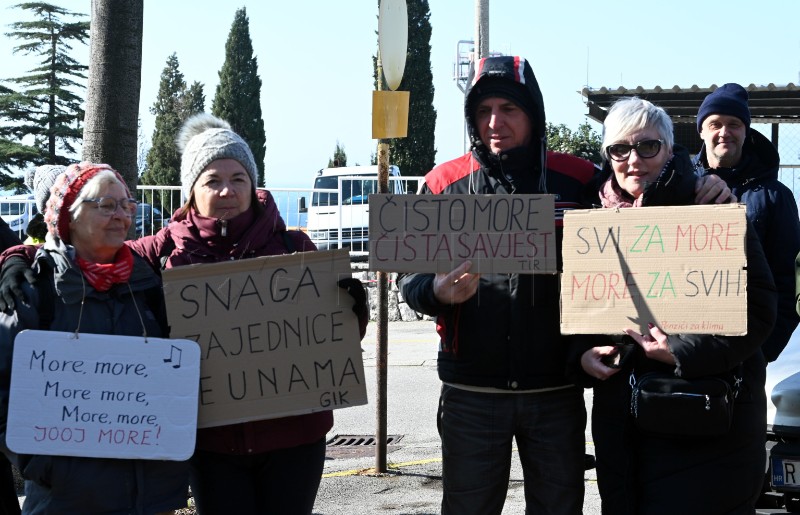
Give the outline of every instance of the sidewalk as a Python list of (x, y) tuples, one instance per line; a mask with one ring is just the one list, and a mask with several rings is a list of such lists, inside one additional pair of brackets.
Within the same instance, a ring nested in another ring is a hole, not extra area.
[[(387, 402), (387, 432), (389, 439), (387, 458), (389, 472), (382, 475), (370, 474), (375, 465), (375, 445), (329, 445), (324, 472), (314, 511), (318, 515), (345, 515), (375, 513), (398, 514), (439, 514), (441, 498), (441, 465), (440, 442), (436, 429), (436, 414), (440, 384), (436, 371), (436, 339), (434, 323), (429, 321), (415, 322), (390, 322), (388, 332), (389, 344)], [(334, 428), (328, 435), (328, 441), (346, 435), (374, 437), (376, 425), (375, 399), (376, 383), (375, 352), (376, 324), (371, 322), (362, 344), (366, 379), (370, 404), (334, 411)], [(521, 466), (515, 455), (512, 467), (508, 496), (503, 514), (524, 514), (524, 496)], [(601, 513), (594, 469), (585, 473), (586, 492), (583, 512), (588, 515)], [(587, 426), (587, 452), (592, 453), (590, 431)], [(591, 403), (590, 391), (586, 396), (588, 411)]]

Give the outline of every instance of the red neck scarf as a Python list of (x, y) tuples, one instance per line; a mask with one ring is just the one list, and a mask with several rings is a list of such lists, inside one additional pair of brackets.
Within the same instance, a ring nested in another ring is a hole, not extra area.
[(87, 261), (77, 256), (77, 263), (87, 280), (96, 290), (104, 292), (109, 290), (113, 284), (124, 283), (128, 281), (132, 272), (133, 264), (133, 255), (128, 246), (124, 244), (117, 253), (113, 263), (104, 264)]

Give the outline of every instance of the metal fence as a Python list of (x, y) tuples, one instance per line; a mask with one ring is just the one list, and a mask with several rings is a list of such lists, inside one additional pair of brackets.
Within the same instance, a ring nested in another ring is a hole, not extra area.
[[(779, 123), (778, 143), (777, 147), (780, 155), (781, 166), (779, 170), (779, 180), (792, 190), (796, 204), (800, 199), (800, 124), (796, 123)], [(772, 126), (763, 124), (754, 124), (753, 128), (757, 130), (769, 139), (772, 139)]]
[[(366, 257), (368, 253), (368, 195), (377, 189), (372, 185), (366, 186), (365, 182), (376, 181), (362, 177), (344, 177), (338, 177), (338, 187), (329, 189), (297, 188), (267, 188), (274, 199), (284, 221), (289, 229), (307, 232), (316, 245), (322, 249), (348, 248), (352, 257)], [(184, 203), (179, 186), (137, 186), (137, 199), (140, 203), (138, 208), (136, 224), (136, 237), (153, 234), (170, 222), (172, 214)], [(417, 191), (422, 178), (390, 177), (390, 191), (397, 193)], [(314, 226), (309, 229), (309, 216)], [(359, 196), (354, 195), (357, 188)]]
[(16, 195), (4, 198), (0, 198), (0, 216), (17, 235), (24, 241), (26, 238), (26, 230), (30, 221), (38, 212), (34, 197), (33, 195)]
[[(340, 177), (337, 189), (287, 188), (269, 188), (287, 227), (294, 230), (308, 231), (314, 242), (321, 248), (350, 248), (352, 258), (368, 256), (368, 209), (350, 209), (347, 199), (351, 198), (352, 182), (363, 177), (354, 178)], [(154, 234), (169, 222), (173, 214), (184, 202), (179, 186), (159, 186), (141, 185), (137, 187), (138, 206), (135, 224), (137, 237)], [(778, 145), (782, 165), (779, 170), (779, 179), (792, 190), (796, 202), (800, 201), (800, 124), (781, 124)], [(32, 195), (18, 195), (0, 198), (0, 210), (3, 219), (24, 241), (27, 224), (38, 212)], [(323, 230), (318, 227), (309, 229), (308, 219), (310, 214), (317, 215), (320, 211), (315, 209), (315, 205), (324, 204), (328, 215), (328, 224)], [(403, 192), (417, 192), (422, 178), (389, 177), (393, 184), (400, 184)], [(770, 126), (753, 126), (763, 134), (770, 138)], [(362, 195), (361, 204), (365, 205), (366, 195)], [(392, 186), (389, 190), (397, 192), (397, 186)]]

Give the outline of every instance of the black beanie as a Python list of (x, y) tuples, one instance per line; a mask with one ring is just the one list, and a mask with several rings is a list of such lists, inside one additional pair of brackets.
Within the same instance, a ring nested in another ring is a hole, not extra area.
[(512, 101), (526, 113), (530, 120), (532, 125), (536, 128), (538, 120), (538, 111), (531, 97), (530, 93), (525, 86), (517, 82), (514, 82), (504, 77), (484, 77), (477, 82), (470, 93), (468, 110), (474, 121), (475, 110), (482, 100), (488, 97), (500, 97)]
[(751, 119), (748, 103), (748, 93), (741, 85), (734, 83), (728, 83), (719, 87), (714, 91), (705, 97), (699, 109), (697, 117), (697, 130), (699, 134), (702, 130), (702, 122), (710, 115), (715, 114), (733, 116), (739, 118), (745, 125), (748, 129), (750, 127)]

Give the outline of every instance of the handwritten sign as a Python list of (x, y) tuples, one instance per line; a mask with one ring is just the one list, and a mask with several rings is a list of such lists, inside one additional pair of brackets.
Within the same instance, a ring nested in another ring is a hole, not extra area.
[(348, 249), (340, 249), (251, 259), (222, 263), (193, 265), (166, 270), (163, 275), (165, 295), (172, 335), (196, 341), (201, 348), (201, 368), (198, 427), (211, 427), (247, 421), (274, 418), (366, 404), (367, 400), (359, 333), (351, 295), (337, 285), (339, 279), (351, 275)]
[(745, 242), (746, 231), (745, 208), (741, 205), (722, 205), (583, 210), (570, 211), (565, 214), (562, 252), (564, 269), (561, 284), (561, 332), (567, 334), (593, 333), (620, 334), (624, 328), (633, 328), (647, 334), (647, 323), (652, 323), (668, 333), (739, 335), (747, 333), (747, 284)]
[(370, 244), (369, 265), (371, 270), (402, 272), (448, 272), (468, 260), (472, 262), (471, 273), (498, 273), (555, 274), (557, 270), (554, 200), (553, 195), (376, 195), (369, 195), (369, 230)]
[(7, 430), (7, 445), (12, 451), (23, 454), (59, 455), (89, 457), (186, 460), (194, 453), (196, 426), (200, 354), (198, 346), (193, 341), (123, 336), (83, 334), (49, 331), (25, 330), (16, 335), (13, 356)]

